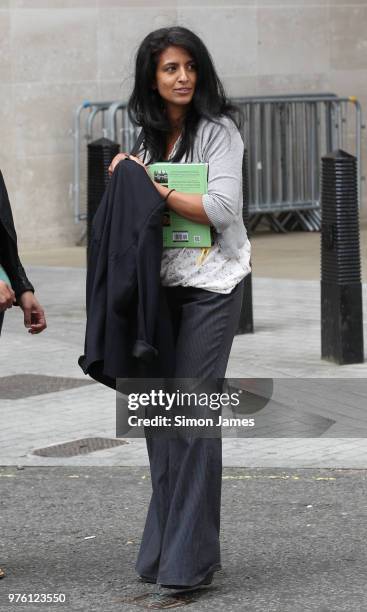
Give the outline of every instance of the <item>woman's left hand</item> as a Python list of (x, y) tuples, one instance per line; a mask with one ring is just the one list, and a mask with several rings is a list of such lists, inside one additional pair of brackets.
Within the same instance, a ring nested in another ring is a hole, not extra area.
[(130, 155), (127, 153), (118, 153), (113, 159), (108, 169), (109, 175), (111, 176), (117, 165), (120, 161), (127, 159), (134, 161), (140, 165), (141, 165), (148, 173), (147, 168), (143, 162), (137, 157), (132, 155)]

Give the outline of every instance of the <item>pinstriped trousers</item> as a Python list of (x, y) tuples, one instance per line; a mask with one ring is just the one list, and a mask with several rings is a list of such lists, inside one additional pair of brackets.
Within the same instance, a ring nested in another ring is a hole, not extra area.
[[(193, 585), (201, 581), (208, 573), (221, 569), (219, 534), (222, 474), (222, 438), (200, 438), (191, 436), (168, 439), (146, 437), (152, 485), (152, 494), (136, 566), (138, 574), (160, 584)], [(224, 378), (234, 335), (238, 326), (242, 302), (243, 280), (234, 289), (230, 294), (221, 294), (195, 288), (174, 287), (165, 289), (175, 337), (175, 378)]]

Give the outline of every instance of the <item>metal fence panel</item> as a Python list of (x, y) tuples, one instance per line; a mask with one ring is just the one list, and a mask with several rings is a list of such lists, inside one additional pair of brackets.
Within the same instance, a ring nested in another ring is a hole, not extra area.
[[(344, 148), (357, 157), (359, 201), (362, 181), (360, 164), (362, 119), (360, 103), (354, 98), (339, 98), (334, 94), (315, 94), (307, 95), (267, 96), (232, 99), (242, 110), (244, 121), (242, 134), (248, 153), (248, 177), (249, 211), (253, 230), (264, 216), (269, 220), (272, 227), (278, 231), (286, 231), (300, 226), (310, 231), (320, 229), (320, 173), (321, 157), (338, 148)], [(130, 124), (125, 102), (87, 102), (76, 109), (74, 119), (74, 178), (73, 189), (75, 222), (85, 219), (86, 195), (85, 191), (86, 179), (83, 173), (86, 156), (86, 146), (91, 140), (103, 135), (120, 144), (123, 150), (131, 150), (139, 131)]]

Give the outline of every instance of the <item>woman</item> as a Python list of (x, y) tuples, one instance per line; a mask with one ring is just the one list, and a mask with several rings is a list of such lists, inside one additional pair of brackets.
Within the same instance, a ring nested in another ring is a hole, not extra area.
[[(242, 219), (242, 163), (244, 147), (235, 118), (237, 109), (228, 102), (206, 47), (194, 33), (181, 26), (155, 30), (144, 39), (137, 53), (134, 89), (128, 104), (130, 119), (144, 131), (143, 145), (135, 157), (123, 152), (115, 157), (110, 166), (111, 174), (119, 162), (128, 156), (146, 169), (146, 164), (167, 160), (174, 162), (205, 162), (209, 164), (208, 193), (204, 195), (173, 192), (163, 185), (154, 183), (170, 209), (190, 220), (212, 226), (214, 230), (214, 242), (209, 250), (185, 248), (167, 248), (162, 251), (161, 278), (175, 330), (175, 378), (198, 378), (206, 380), (224, 377), (234, 335), (238, 325), (243, 293), (243, 279), (250, 271), (250, 246)], [(147, 438), (153, 491), (136, 568), (143, 580), (176, 589), (190, 589), (211, 583), (215, 571), (221, 569), (219, 536), (221, 483), (222, 475), (221, 439), (186, 436), (174, 439)]]
[[(24, 314), (24, 325), (32, 335), (40, 333), (47, 327), (44, 312), (42, 307), (34, 295), (34, 289), (27, 277), (18, 255), (17, 239), (10, 202), (3, 175), (0, 170), (0, 334), (2, 328), (4, 312), (15, 304), (19, 305)], [(4, 269), (5, 275), (2, 274)]]
[[(27, 277), (18, 255), (16, 232), (15, 230), (11, 208), (5, 183), (0, 170), (0, 335), (1, 333), (5, 311), (16, 304), (20, 306), (24, 314), (24, 324), (30, 334), (37, 334), (42, 332), (47, 327), (44, 312), (42, 307), (34, 295), (34, 289)], [(4, 578), (5, 574), (4, 570), (0, 566), (0, 579)]]

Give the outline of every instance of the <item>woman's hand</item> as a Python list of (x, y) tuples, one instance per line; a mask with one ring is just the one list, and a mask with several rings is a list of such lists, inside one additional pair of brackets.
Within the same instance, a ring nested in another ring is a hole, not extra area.
[(22, 293), (18, 300), (20, 308), (23, 310), (24, 316), (24, 324), (25, 326), (31, 334), (37, 334), (42, 332), (47, 326), (44, 311), (37, 299), (31, 291), (27, 291)]
[(144, 163), (138, 158), (136, 156), (130, 155), (127, 153), (118, 153), (113, 159), (108, 169), (109, 175), (111, 176), (117, 165), (120, 161), (127, 159), (134, 161), (140, 165), (148, 172), (146, 167)]
[(2, 312), (7, 309), (12, 307), (16, 300), (14, 292), (4, 281), (0, 280), (0, 312)]

